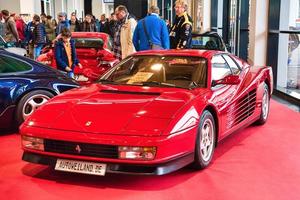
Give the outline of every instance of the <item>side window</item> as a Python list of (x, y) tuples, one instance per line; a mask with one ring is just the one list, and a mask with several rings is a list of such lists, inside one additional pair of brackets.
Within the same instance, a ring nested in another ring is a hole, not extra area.
[(31, 70), (33, 68), (30, 65), (19, 60), (13, 58), (0, 55), (0, 74), (5, 73), (11, 73), (27, 71)]
[(236, 75), (240, 73), (240, 69), (231, 57), (227, 55), (223, 55), (224, 58), (228, 64), (232, 71), (232, 73)]
[(231, 74), (231, 72), (230, 68), (224, 58), (220, 55), (217, 55), (213, 57), (211, 61), (212, 65), (212, 80), (217, 80), (221, 79), (230, 74)]

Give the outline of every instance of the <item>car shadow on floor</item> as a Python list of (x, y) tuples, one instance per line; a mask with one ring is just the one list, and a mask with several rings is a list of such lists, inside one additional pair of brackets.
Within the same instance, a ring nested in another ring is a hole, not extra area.
[[(32, 177), (37, 179), (48, 180), (52, 181), (59, 184), (63, 184), (80, 186), (103, 189), (106, 188), (111, 188), (128, 190), (149, 191), (156, 191), (171, 188), (188, 180), (194, 176), (198, 173), (201, 173), (201, 171), (196, 171), (187, 167), (177, 171), (176, 172), (161, 176), (149, 175), (136, 175), (114, 174), (107, 174), (104, 176), (97, 176), (81, 174), (71, 173), (56, 171), (52, 168), (47, 166), (32, 164), (31, 163), (25, 165), (22, 169), (22, 173), (27, 176)], [(40, 180), (36, 180), (37, 182)]]

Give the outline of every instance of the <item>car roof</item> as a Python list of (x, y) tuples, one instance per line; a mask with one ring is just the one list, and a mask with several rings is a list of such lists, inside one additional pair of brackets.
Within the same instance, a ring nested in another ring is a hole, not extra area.
[(173, 50), (155, 50), (141, 51), (134, 54), (133, 55), (141, 56), (142, 55), (159, 55), (164, 56), (162, 55), (175, 56), (194, 56), (208, 58), (218, 53), (225, 53), (221, 51), (211, 50), (206, 50), (188, 49), (183, 49), (177, 50), (171, 49)]

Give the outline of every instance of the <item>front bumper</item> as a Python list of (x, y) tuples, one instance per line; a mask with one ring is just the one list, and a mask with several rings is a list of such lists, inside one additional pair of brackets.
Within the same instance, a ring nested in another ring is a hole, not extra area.
[[(194, 153), (190, 153), (175, 159), (163, 163), (147, 165), (137, 164), (115, 163), (106, 163), (107, 165), (106, 173), (117, 173), (123, 174), (146, 175), (162, 175), (170, 173), (184, 167), (185, 166), (193, 162), (194, 158)], [(28, 162), (40, 164), (47, 165), (54, 167), (58, 158), (46, 155), (43, 155), (24, 151), (23, 155), (21, 159)]]

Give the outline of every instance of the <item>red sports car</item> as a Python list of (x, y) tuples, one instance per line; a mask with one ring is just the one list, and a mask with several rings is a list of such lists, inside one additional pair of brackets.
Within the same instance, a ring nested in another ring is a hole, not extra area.
[(56, 97), (40, 108), (21, 125), (22, 146), (24, 150), (23, 160), (30, 162), (51, 165), (57, 170), (80, 173), (103, 175), (107, 173), (165, 174), (176, 170), (192, 163), (196, 169), (205, 168), (211, 162), (215, 148), (218, 142), (236, 130), (247, 126), (253, 123), (264, 124), (268, 118), (270, 98), (273, 88), (272, 69), (268, 67), (250, 66), (245, 62), (227, 52), (192, 50), (171, 50), (169, 51), (156, 51), (140, 52), (126, 58), (105, 74), (97, 83), (71, 90)]
[[(96, 32), (73, 32), (72, 37), (75, 41), (76, 50), (78, 58), (83, 67), (81, 70), (79, 67), (75, 68), (75, 79), (80, 82), (90, 81), (86, 76), (88, 74), (92, 75), (90, 77), (94, 76), (99, 77), (105, 72), (113, 66), (118, 60), (114, 56), (110, 49), (112, 49), (110, 36), (108, 34)], [(53, 48), (46, 47), (48, 48), (43, 49), (43, 53), (38, 57), (37, 61), (56, 68), (55, 56)]]

